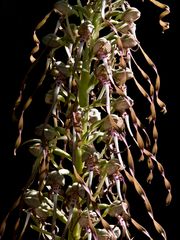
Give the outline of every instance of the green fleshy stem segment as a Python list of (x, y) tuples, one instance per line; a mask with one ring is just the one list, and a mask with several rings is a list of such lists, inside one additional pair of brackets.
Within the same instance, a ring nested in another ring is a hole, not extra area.
[(90, 79), (90, 61), (89, 57), (90, 53), (89, 47), (85, 47), (84, 53), (83, 54), (83, 58), (82, 73), (80, 81), (78, 83), (79, 87), (78, 85), (79, 93), (78, 91), (79, 103), (80, 107), (87, 107), (89, 104), (89, 95), (88, 91)]

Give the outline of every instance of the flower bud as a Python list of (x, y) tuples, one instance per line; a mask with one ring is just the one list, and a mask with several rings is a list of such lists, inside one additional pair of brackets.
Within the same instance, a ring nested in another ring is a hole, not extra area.
[(133, 7), (129, 7), (126, 11), (124, 11), (121, 17), (121, 21), (122, 20), (125, 22), (133, 22), (139, 19), (141, 15), (141, 13), (137, 8)]
[(95, 75), (98, 80), (102, 82), (102, 83), (110, 81), (109, 80), (109, 78), (106, 68), (104, 64), (100, 64), (95, 70)]
[(134, 35), (129, 33), (130, 34), (126, 34), (122, 35), (121, 39), (123, 47), (123, 48), (127, 49), (128, 48), (132, 48), (136, 46), (137, 46), (138, 43), (136, 37), (135, 39)]
[(110, 238), (110, 233), (105, 229), (96, 229), (98, 237), (98, 240), (109, 240)]
[[(84, 210), (81, 214), (79, 221), (79, 223), (82, 228), (86, 228), (89, 224), (89, 218), (90, 216), (90, 219), (93, 224), (97, 223), (98, 219), (96, 212), (95, 212), (91, 210), (87, 211), (89, 210)], [(88, 216), (89, 214), (89, 217)]]
[(71, 207), (73, 206), (74, 208), (74, 206), (77, 202), (80, 196), (83, 200), (84, 199), (86, 194), (83, 186), (80, 184), (76, 182), (75, 182), (71, 185), (69, 185), (66, 191), (66, 201), (67, 201), (69, 206)]
[(51, 33), (47, 35), (42, 38), (42, 41), (47, 47), (54, 48), (60, 47), (61, 45), (60, 37), (57, 36), (53, 33)]
[(46, 203), (42, 202), (40, 206), (34, 209), (34, 211), (39, 218), (42, 219), (47, 219), (50, 215), (51, 217), (52, 212), (51, 214), (52, 210), (51, 207)]
[(83, 41), (87, 41), (90, 37), (93, 31), (94, 27), (90, 21), (85, 21), (79, 26), (78, 33), (80, 35), (80, 39)]
[[(99, 229), (99, 228), (95, 231), (97, 231), (98, 239), (99, 240), (107, 240), (114, 239), (114, 240), (119, 238), (121, 234), (121, 231), (119, 227), (114, 225), (110, 225), (111, 229), (112, 229), (112, 233), (109, 232), (105, 229)], [(113, 237), (112, 239), (112, 235), (113, 233)]]
[(51, 125), (47, 124), (46, 125), (42, 124), (38, 126), (35, 129), (35, 134), (40, 137), (44, 136), (48, 141), (53, 140), (57, 135), (57, 133), (55, 129)]
[(113, 217), (115, 217), (123, 214), (125, 211), (126, 209), (127, 211), (128, 207), (127, 203), (119, 201), (120, 200), (115, 200), (110, 206), (108, 212), (109, 215)]
[(121, 69), (117, 69), (113, 70), (113, 78), (117, 85), (120, 86), (126, 83), (127, 80), (132, 79), (134, 75), (132, 71), (128, 68), (122, 69), (124, 68), (119, 68)]
[(112, 160), (109, 160), (106, 166), (106, 171), (108, 176), (109, 175), (110, 176), (116, 173), (120, 170), (120, 164), (114, 159), (110, 159)]
[(94, 54), (96, 55), (98, 59), (103, 59), (104, 57), (108, 57), (107, 56), (111, 51), (111, 45), (110, 40), (109, 42), (106, 38), (102, 37), (103, 38), (99, 38), (96, 42), (93, 49)]
[(106, 117), (104, 120), (103, 124), (102, 124), (101, 128), (106, 131), (108, 130), (115, 129), (121, 132), (124, 130), (125, 126), (124, 122), (122, 118), (115, 114), (111, 114), (111, 115)]
[(67, 1), (62, 0), (57, 2), (54, 4), (54, 10), (59, 12), (60, 13), (65, 16), (65, 15), (69, 16), (73, 14), (73, 10), (71, 6), (67, 3)]
[(121, 97), (120, 97), (118, 98), (114, 101), (113, 105), (115, 109), (116, 110), (120, 112), (120, 114), (123, 114), (128, 108), (129, 110), (130, 104), (125, 98)]
[(89, 110), (88, 115), (88, 121), (91, 123), (97, 122), (97, 121), (101, 120), (101, 112), (100, 112), (95, 108), (93, 108)]
[(46, 184), (52, 186), (52, 187), (57, 185), (60, 186), (64, 186), (65, 184), (65, 179), (63, 175), (58, 172), (60, 171), (55, 171), (57, 170), (50, 172), (48, 175)]
[(40, 206), (41, 202), (40, 197), (42, 197), (42, 195), (39, 191), (31, 189), (27, 189), (27, 190), (24, 194), (24, 201), (28, 206), (32, 208), (36, 208)]
[(29, 151), (34, 157), (38, 157), (42, 152), (42, 147), (41, 143), (37, 143), (33, 144), (33, 145), (29, 147)]

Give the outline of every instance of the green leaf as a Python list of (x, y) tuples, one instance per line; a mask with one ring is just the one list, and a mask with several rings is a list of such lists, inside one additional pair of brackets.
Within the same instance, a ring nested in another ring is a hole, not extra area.
[(69, 154), (63, 150), (57, 147), (53, 150), (53, 152), (54, 154), (60, 156), (64, 158), (66, 158), (70, 160), (72, 160), (72, 157), (69, 155), (71, 154)]

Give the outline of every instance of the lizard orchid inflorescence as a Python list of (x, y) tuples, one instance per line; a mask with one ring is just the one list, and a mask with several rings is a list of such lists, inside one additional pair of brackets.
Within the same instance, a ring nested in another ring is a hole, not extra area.
[[(151, 230), (146, 228), (131, 215), (131, 208), (128, 197), (129, 186), (132, 185), (139, 196), (155, 229), (161, 236), (165, 240), (167, 239), (165, 230), (155, 219), (151, 204), (136, 172), (136, 167), (140, 160), (146, 162), (148, 171), (147, 180), (150, 184), (153, 178), (153, 171), (156, 167), (162, 177), (167, 194), (166, 204), (171, 203), (171, 186), (165, 175), (164, 169), (157, 157), (157, 145), (158, 135), (156, 119), (157, 108), (166, 113), (166, 104), (159, 98), (160, 78), (157, 68), (142, 46), (136, 35), (136, 24), (141, 16), (141, 12), (127, 1), (123, 0), (90, 0), (84, 4), (79, 0), (74, 5), (62, 0), (54, 3), (53, 8), (35, 28), (33, 38), (35, 46), (32, 50), (30, 57), (32, 64), (29, 71), (35, 71), (37, 65), (41, 60), (44, 50), (46, 54), (46, 61), (42, 75), (33, 92), (23, 101), (23, 93), (27, 85), (28, 77), (26, 77), (14, 109), (15, 116), (17, 110), (21, 109), (19, 120), (19, 135), (16, 142), (14, 153), (18, 155), (18, 150), (21, 145), (24, 125), (24, 113), (31, 103), (40, 86), (46, 82), (50, 83), (49, 88), (44, 97), (48, 112), (44, 122), (39, 123), (35, 130), (35, 138), (23, 142), (23, 147), (28, 146), (29, 151), (34, 158), (32, 173), (22, 193), (2, 223), (0, 231), (2, 236), (6, 228), (7, 219), (12, 211), (19, 206), (22, 213), (15, 225), (15, 234), (18, 240), (22, 239), (28, 228), (37, 232), (37, 239), (69, 240), (76, 239), (100, 240), (113, 239), (133, 239), (134, 235), (132, 228), (139, 230), (147, 239), (152, 239)], [(159, 22), (163, 30), (168, 29), (169, 25), (163, 18), (170, 12), (168, 6), (155, 0), (150, 1), (163, 10), (159, 17)], [(137, 113), (135, 105), (140, 104), (134, 97), (138, 91), (147, 104), (147, 108), (143, 109), (144, 115)], [(152, 80), (150, 75), (141, 66), (135, 56), (138, 51), (142, 56), (145, 63), (151, 67), (155, 74)], [(47, 32), (44, 36), (38, 34), (49, 20), (54, 31)], [(129, 91), (132, 81), (134, 89)], [(141, 75), (136, 77), (137, 70)], [(140, 118), (145, 115), (145, 119)]]

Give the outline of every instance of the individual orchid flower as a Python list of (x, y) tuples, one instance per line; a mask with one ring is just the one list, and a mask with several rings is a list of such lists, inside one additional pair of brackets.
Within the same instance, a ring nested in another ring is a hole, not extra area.
[(81, 184), (75, 182), (71, 185), (69, 185), (67, 189), (65, 194), (66, 198), (66, 202), (67, 208), (68, 213), (67, 222), (63, 231), (61, 239), (65, 239), (66, 233), (71, 224), (73, 217), (75, 213), (76, 207), (78, 210), (79, 206), (79, 197), (83, 199), (85, 196), (85, 191)]
[(112, 232), (109, 231), (109, 232), (105, 229), (99, 229), (99, 228), (95, 231), (97, 231), (98, 239), (99, 240), (107, 240), (112, 239), (110, 240), (115, 240), (119, 239), (119, 238), (121, 235), (121, 231), (119, 227), (114, 225), (110, 225), (110, 226), (112, 230)]
[(130, 234), (128, 230), (128, 222), (130, 218), (130, 215), (128, 211), (128, 206), (126, 202), (116, 201), (114, 201), (110, 206), (108, 210), (108, 214), (113, 217), (116, 217), (118, 220), (120, 227), (121, 225), (122, 231), (122, 236), (125, 232), (125, 234), (127, 238), (127, 239), (131, 240)]
[(53, 203), (53, 210), (52, 227), (52, 234), (54, 237), (56, 225), (57, 213), (57, 208), (58, 196), (60, 192), (62, 186), (63, 187), (65, 184), (65, 179), (64, 175), (69, 174), (69, 171), (64, 169), (60, 169), (62, 170), (56, 171), (57, 170), (52, 171), (49, 173), (46, 181), (46, 185), (51, 187), (50, 192), (51, 190), (51, 195)]
[(111, 64), (109, 62), (110, 59), (109, 58), (111, 54), (112, 46), (111, 47), (111, 42), (104, 37), (100, 37), (96, 42), (93, 48), (93, 52), (95, 56), (98, 60), (102, 60), (108, 75), (110, 81), (113, 86), (115, 86), (115, 84), (112, 75), (112, 71)]
[(79, 223), (82, 228), (83, 229), (84, 229), (88, 239), (98, 239), (96, 231), (94, 225), (96, 225), (99, 221), (98, 216), (96, 212), (91, 210), (85, 209), (81, 214), (79, 219)]
[(98, 66), (95, 71), (95, 74), (97, 78), (101, 83), (103, 86), (103, 90), (105, 90), (106, 98), (106, 110), (109, 115), (111, 111), (110, 106), (110, 83), (109, 76), (107, 72), (107, 70), (105, 66), (101, 64), (101, 65)]
[(121, 191), (122, 190), (121, 187), (122, 176), (120, 172), (122, 170), (120, 164), (118, 163), (118, 159), (114, 160), (116, 159), (112, 159), (108, 161), (106, 168), (107, 173), (108, 177), (112, 176), (114, 181), (115, 181), (116, 186), (117, 194), (120, 200), (120, 201), (124, 201)]
[(124, 122), (122, 118), (115, 114), (111, 114), (111, 115), (106, 117), (102, 126), (102, 129), (106, 130), (104, 131), (109, 131), (109, 133), (112, 137), (114, 142), (117, 156), (120, 164), (123, 170), (124, 166), (125, 167), (121, 154), (119, 147), (119, 143), (118, 143), (120, 135), (122, 134), (125, 128)]
[(86, 166), (89, 173), (88, 180), (88, 186), (90, 190), (92, 186), (92, 184), (93, 178), (95, 174), (98, 169), (97, 170), (98, 156), (99, 154), (93, 145), (87, 145), (86, 147), (86, 144), (83, 148), (82, 159), (84, 163), (85, 161), (85, 166)]
[(79, 44), (77, 55), (78, 55), (78, 59), (81, 59), (82, 51), (85, 43), (87, 43), (87, 42), (90, 38), (93, 32), (94, 28), (94, 27), (90, 21), (88, 20), (84, 20), (86, 21), (83, 21), (79, 27), (78, 32), (80, 40), (80, 46)]

